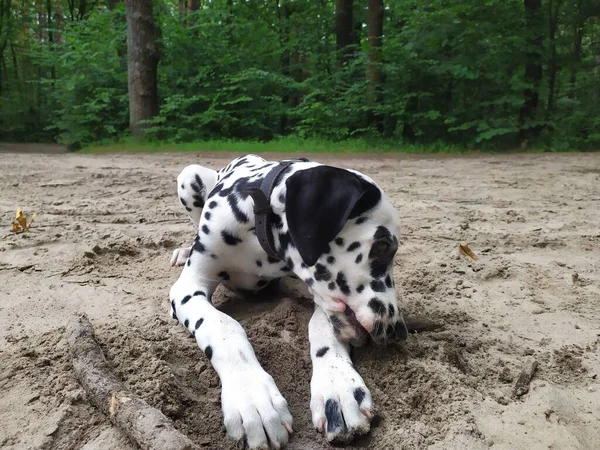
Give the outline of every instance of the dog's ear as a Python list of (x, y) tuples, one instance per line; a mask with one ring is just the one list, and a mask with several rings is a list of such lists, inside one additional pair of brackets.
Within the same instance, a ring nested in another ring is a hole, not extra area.
[(291, 239), (297, 248), (305, 264), (312, 267), (321, 255), (326, 251), (328, 245), (342, 229), (349, 218), (353, 218), (372, 208), (379, 202), (381, 195), (379, 188), (355, 174), (343, 169), (327, 166), (319, 166), (297, 172), (286, 180), (286, 217)]

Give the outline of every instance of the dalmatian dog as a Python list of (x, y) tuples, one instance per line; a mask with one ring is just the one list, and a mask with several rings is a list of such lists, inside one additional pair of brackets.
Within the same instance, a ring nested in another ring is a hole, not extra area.
[(305, 282), (316, 306), (308, 328), (312, 369), (310, 409), (314, 426), (331, 442), (346, 442), (355, 436), (367, 433), (374, 413), (371, 394), (350, 359), (350, 346), (362, 345), (369, 339), (378, 344), (406, 340), (407, 330), (397, 303), (393, 279), (393, 260), (398, 247), (399, 221), (390, 201), (372, 179), (357, 171), (328, 166), (305, 160), (271, 162), (250, 154), (234, 160), (218, 172), (199, 165), (191, 165), (183, 169), (177, 179), (179, 200), (197, 227), (197, 235), (191, 247), (174, 250), (171, 265), (183, 266), (182, 272), (170, 291), (171, 314), (191, 333), (219, 376), (222, 388), (221, 399), (224, 423), (228, 436), (235, 440), (244, 440), (250, 449), (283, 448), (293, 430), (293, 420), (287, 405), (274, 380), (260, 365), (241, 325), (212, 305), (211, 296), (220, 283), (234, 291), (258, 292), (273, 280), (292, 275)]

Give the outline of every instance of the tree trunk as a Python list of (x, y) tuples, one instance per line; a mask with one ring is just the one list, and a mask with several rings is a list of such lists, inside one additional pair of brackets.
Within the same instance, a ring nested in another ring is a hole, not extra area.
[(571, 74), (570, 81), (571, 87), (569, 95), (570, 98), (574, 98), (575, 96), (577, 73), (579, 69), (581, 61), (581, 55), (583, 36), (583, 24), (575, 30), (575, 35), (574, 52), (572, 65), (571, 70)]
[(232, 23), (233, 11), (233, 0), (227, 0), (226, 7), (227, 5), (227, 16), (225, 22), (227, 28), (227, 32), (228, 42), (229, 46), (233, 46), (234, 37), (233, 36), (233, 27)]
[(338, 62), (341, 67), (352, 58), (353, 50), (352, 46), (354, 42), (353, 36), (354, 32), (353, 7), (353, 0), (336, 0), (336, 10), (335, 14), (336, 22), (336, 47), (338, 52), (339, 58)]
[(551, 118), (554, 108), (555, 91), (557, 72), (558, 72), (557, 49), (555, 36), (558, 27), (559, 13), (562, 0), (556, 0), (556, 9), (553, 11), (553, 1), (549, 0), (548, 4), (549, 10), (549, 35), (551, 55), (549, 63), (548, 92), (548, 96), (546, 114), (546, 121)]
[(381, 102), (381, 89), (383, 81), (383, 73), (381, 65), (382, 61), (382, 46), (384, 7), (383, 0), (369, 0), (368, 31), (368, 57), (367, 78), (368, 82), (367, 93), (367, 104), (372, 108), (370, 112), (368, 120), (370, 124), (375, 124), (379, 132), (383, 132), (383, 124), (382, 117), (372, 109)]
[(200, 3), (199, 0), (188, 0), (187, 5), (187, 9), (190, 11), (195, 12), (199, 10)]
[(87, 7), (88, 5), (86, 0), (80, 0), (79, 5), (79, 12), (78, 16), (79, 20), (83, 20), (85, 17), (87, 13)]
[[(0, 0), (0, 63), (4, 63), (4, 52), (8, 44), (9, 40), (9, 32), (7, 31), (4, 34), (6, 38), (2, 39), (3, 34), (3, 30), (7, 30), (10, 25), (11, 16), (10, 11), (11, 4), (11, 0)], [(0, 70), (0, 94), (2, 91), (2, 85), (3, 81), (1, 69)]]
[[(290, 37), (289, 15), (290, 16), (289, 6), (287, 2), (280, 6), (279, 0), (276, 0), (276, 9), (279, 25), (279, 29), (281, 52), (280, 62), (282, 75), (286, 77), (291, 76), (290, 63), (291, 65), (291, 53), (289, 49)], [(279, 133), (283, 135), (287, 134), (288, 126), (288, 117), (285, 113), (280, 116)], [(282, 103), (287, 105), (291, 99), (288, 91), (282, 97)]]
[(584, 1), (580, 0), (576, 2), (577, 4), (577, 14), (574, 26), (574, 45), (573, 60), (571, 64), (570, 89), (569, 97), (574, 98), (575, 96), (577, 73), (580, 68), (582, 47), (583, 37), (584, 33), (585, 17), (583, 13), (583, 5)]
[[(51, 52), (55, 52), (54, 43), (54, 32), (53, 30), (54, 26), (53, 21), (52, 0), (47, 0), (47, 13), (48, 35), (48, 40)], [(54, 82), (56, 79), (56, 69), (54, 64), (52, 64), (50, 70), (51, 74), (51, 78)]]
[(152, 0), (126, 0), (127, 33), (128, 71), (128, 82), (130, 117), (130, 131), (134, 137), (143, 137), (145, 125), (140, 123), (140, 121), (151, 119), (159, 113), (159, 109), (157, 89), (157, 69), (160, 56), (157, 39), (159, 34), (159, 30), (155, 23), (153, 15)]
[(191, 17), (189, 17), (189, 13), (196, 13), (199, 11), (200, 5), (200, 1), (198, 0), (187, 0), (186, 10), (188, 10), (184, 12), (185, 17), (186, 15), (185, 22), (187, 26), (191, 26), (194, 25), (197, 19), (197, 15), (195, 14)]
[(542, 63), (542, 54), (543, 46), (541, 0), (524, 0), (525, 14), (525, 22), (527, 38), (526, 41), (527, 45), (525, 75), (525, 80), (528, 85), (524, 92), (524, 102), (519, 114), (520, 135), (523, 140), (538, 132), (538, 127), (531, 128), (526, 122), (536, 119), (539, 100), (539, 90), (543, 74)]

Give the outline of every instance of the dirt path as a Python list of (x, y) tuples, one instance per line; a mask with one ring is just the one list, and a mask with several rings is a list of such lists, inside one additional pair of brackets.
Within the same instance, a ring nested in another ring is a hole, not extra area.
[[(429, 317), (444, 323), (445, 329), (410, 337), (404, 348), (368, 348), (355, 352), (356, 363), (372, 392), (381, 415), (371, 435), (351, 447), (366, 449), (598, 449), (600, 429), (600, 154), (549, 155), (429, 159), (360, 159), (346, 156), (340, 164), (363, 171), (378, 180), (394, 201), (403, 221), (403, 237), (396, 261), (396, 284), (403, 300), (405, 314)], [(184, 165), (197, 162), (217, 168), (226, 164), (229, 158), (191, 154), (179, 155), (91, 156), (67, 154), (0, 154), (0, 447), (10, 449), (130, 449), (130, 444), (91, 406), (73, 377), (62, 329), (71, 312), (86, 311), (95, 326), (105, 352), (129, 387), (166, 414), (201, 447), (234, 449), (225, 438), (221, 421), (218, 377), (185, 331), (168, 318), (167, 293), (180, 271), (167, 266), (172, 248), (191, 242), (194, 230), (175, 199), (175, 178)], [(298, 294), (294, 300), (240, 302), (221, 290), (215, 301), (243, 323), (261, 361), (290, 402), (296, 430), (290, 449), (320, 449), (328, 447), (311, 429), (309, 407), (310, 363), (305, 329), (311, 312), (310, 302)], [(40, 214), (31, 232), (17, 236), (8, 232), (16, 207)], [(512, 390), (518, 374), (532, 359), (539, 363), (529, 394), (513, 399)], [(458, 255), (457, 246), (465, 240), (481, 258), (474, 263)]]

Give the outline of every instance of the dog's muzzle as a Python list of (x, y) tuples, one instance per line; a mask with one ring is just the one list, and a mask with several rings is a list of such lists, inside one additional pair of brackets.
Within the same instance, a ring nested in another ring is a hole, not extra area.
[(385, 322), (377, 318), (370, 326), (363, 326), (358, 320), (353, 310), (349, 307), (344, 310), (345, 320), (355, 334), (354, 342), (365, 341), (368, 336), (377, 344), (384, 345), (389, 343), (406, 341), (408, 330), (402, 317), (393, 322)]
[(402, 318), (392, 323), (385, 324), (384, 322), (377, 320), (374, 324), (370, 334), (373, 340), (377, 344), (386, 344), (396, 342), (402, 342), (406, 340), (408, 333), (406, 325), (403, 319)]

